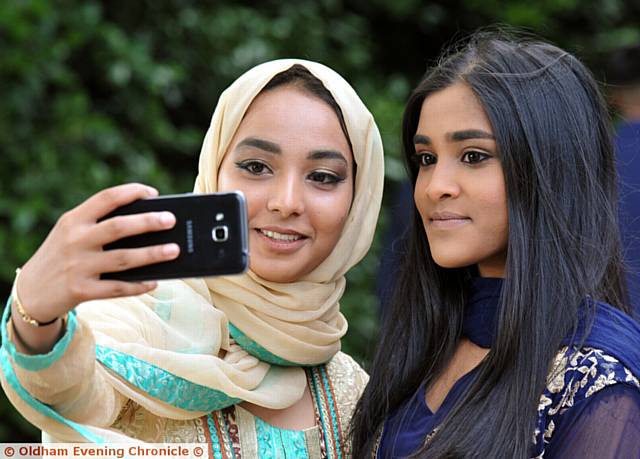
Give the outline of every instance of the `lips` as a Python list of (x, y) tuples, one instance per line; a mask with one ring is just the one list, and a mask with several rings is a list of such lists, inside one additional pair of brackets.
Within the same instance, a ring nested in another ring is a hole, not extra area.
[(430, 220), (465, 220), (470, 220), (470, 218), (464, 215), (452, 212), (443, 211), (441, 212), (435, 212), (430, 215)]
[(267, 239), (279, 243), (292, 243), (310, 238), (303, 232), (292, 228), (270, 225), (271, 226), (255, 227), (254, 228), (258, 234)]
[(264, 229), (257, 229), (260, 233), (269, 238), (277, 241), (286, 242), (291, 242), (296, 241), (304, 237), (298, 233), (286, 233), (275, 231), (268, 230)]
[(439, 229), (443, 229), (454, 228), (467, 223), (471, 221), (471, 219), (464, 215), (452, 212), (445, 211), (441, 212), (435, 212), (431, 214), (429, 218), (429, 222), (431, 226)]
[(264, 250), (270, 254), (279, 256), (288, 255), (295, 253), (303, 247), (307, 245), (310, 238), (299, 232), (288, 228), (276, 227), (263, 227), (259, 228), (254, 228), (257, 238), (258, 245), (255, 249)]

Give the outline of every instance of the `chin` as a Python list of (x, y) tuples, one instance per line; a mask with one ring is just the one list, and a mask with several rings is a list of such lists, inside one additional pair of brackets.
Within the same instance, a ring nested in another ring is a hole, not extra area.
[(258, 266), (260, 267), (250, 267), (251, 270), (257, 275), (266, 281), (278, 283), (290, 283), (298, 281), (306, 273), (301, 273), (296, 270), (292, 270), (290, 266), (288, 269), (278, 269), (269, 264), (268, 263), (266, 267)]
[(471, 265), (472, 264), (454, 263), (441, 263), (436, 261), (436, 263), (439, 267), (447, 269), (450, 269), (463, 268)]
[(475, 262), (464, 258), (446, 257), (437, 257), (432, 255), (434, 262), (440, 267), (449, 269), (462, 268), (470, 266), (475, 264)]

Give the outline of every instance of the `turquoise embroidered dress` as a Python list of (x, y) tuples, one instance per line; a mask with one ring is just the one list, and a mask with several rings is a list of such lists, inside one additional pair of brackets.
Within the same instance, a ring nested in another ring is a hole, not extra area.
[(329, 364), (307, 369), (307, 375), (316, 413), (316, 427), (300, 430), (291, 430), (274, 427), (238, 405), (215, 411), (196, 419), (180, 421), (158, 417), (131, 401), (127, 403), (112, 427), (129, 436), (149, 442), (192, 442), (207, 443), (210, 449), (208, 457), (218, 459), (263, 458), (287, 458), (304, 459), (327, 458), (349, 458), (348, 446), (344, 440), (347, 425), (356, 402), (353, 389), (363, 390), (367, 376), (346, 354), (339, 353)]
[[(173, 375), (165, 369), (110, 347), (107, 341), (96, 343), (94, 335), (78, 313), (70, 313), (65, 334), (48, 355), (29, 356), (19, 353), (13, 344), (9, 308), (5, 308), (2, 324), (3, 344), (0, 357), (2, 384), (10, 400), (28, 420), (42, 429), (44, 441), (119, 441), (121, 437), (156, 443), (169, 442), (195, 442), (207, 444), (211, 458), (224, 459), (255, 458), (292, 458), (309, 459), (350, 457), (346, 434), (353, 409), (368, 380), (366, 373), (347, 355), (338, 352), (327, 364), (305, 368), (308, 387), (314, 403), (316, 426), (302, 430), (289, 430), (276, 427), (253, 415), (226, 394)], [(162, 415), (162, 404), (184, 410), (183, 419)], [(136, 397), (137, 393), (151, 395), (158, 403), (145, 406), (145, 397)], [(78, 437), (69, 437), (67, 432), (75, 433)]]

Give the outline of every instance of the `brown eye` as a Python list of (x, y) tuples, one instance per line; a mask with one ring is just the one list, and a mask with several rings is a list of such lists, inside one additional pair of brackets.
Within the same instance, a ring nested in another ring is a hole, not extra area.
[(344, 180), (344, 178), (335, 175), (327, 172), (313, 172), (309, 174), (308, 179), (315, 182), (322, 184), (332, 184), (340, 182)]
[(418, 164), (422, 167), (427, 167), (436, 163), (438, 158), (434, 155), (430, 153), (422, 153), (416, 155)]
[(491, 156), (485, 153), (478, 151), (467, 151), (463, 156), (462, 161), (466, 163), (472, 164), (476, 164), (481, 162), (487, 159), (491, 158)]
[(268, 166), (262, 162), (254, 160), (250, 160), (242, 162), (236, 163), (236, 166), (241, 169), (245, 170), (251, 174), (256, 175), (263, 175), (269, 171)]

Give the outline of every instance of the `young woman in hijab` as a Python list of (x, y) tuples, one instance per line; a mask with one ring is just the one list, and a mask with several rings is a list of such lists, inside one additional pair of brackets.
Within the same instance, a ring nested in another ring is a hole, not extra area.
[(354, 414), (353, 451), (354, 457), (418, 458), (605, 458), (640, 457), (640, 329), (629, 313), (623, 281), (616, 207), (616, 177), (609, 119), (594, 77), (574, 56), (550, 44), (481, 33), (429, 71), (408, 100), (403, 123), (403, 144), (414, 191), (415, 208), (404, 263), (373, 362), (370, 381)]
[(348, 454), (343, 433), (368, 376), (353, 360), (340, 352), (340, 341), (348, 326), (338, 306), (345, 287), (345, 273), (366, 254), (372, 239), (381, 202), (383, 179), (382, 143), (373, 118), (349, 84), (331, 69), (316, 63), (297, 60), (278, 60), (259, 65), (241, 76), (221, 96), (202, 147), (195, 193), (242, 190), (247, 198), (250, 233), (250, 270), (244, 275), (154, 283), (131, 283), (99, 280), (99, 274), (173, 258), (178, 254), (172, 246), (107, 253), (100, 247), (123, 236), (172, 227), (173, 215), (146, 214), (95, 222), (119, 205), (157, 193), (144, 185), (130, 184), (102, 191), (61, 217), (49, 236), (20, 272), (3, 318), (2, 385), (12, 403), (31, 422), (59, 441), (209, 442), (211, 457), (344, 457)]

